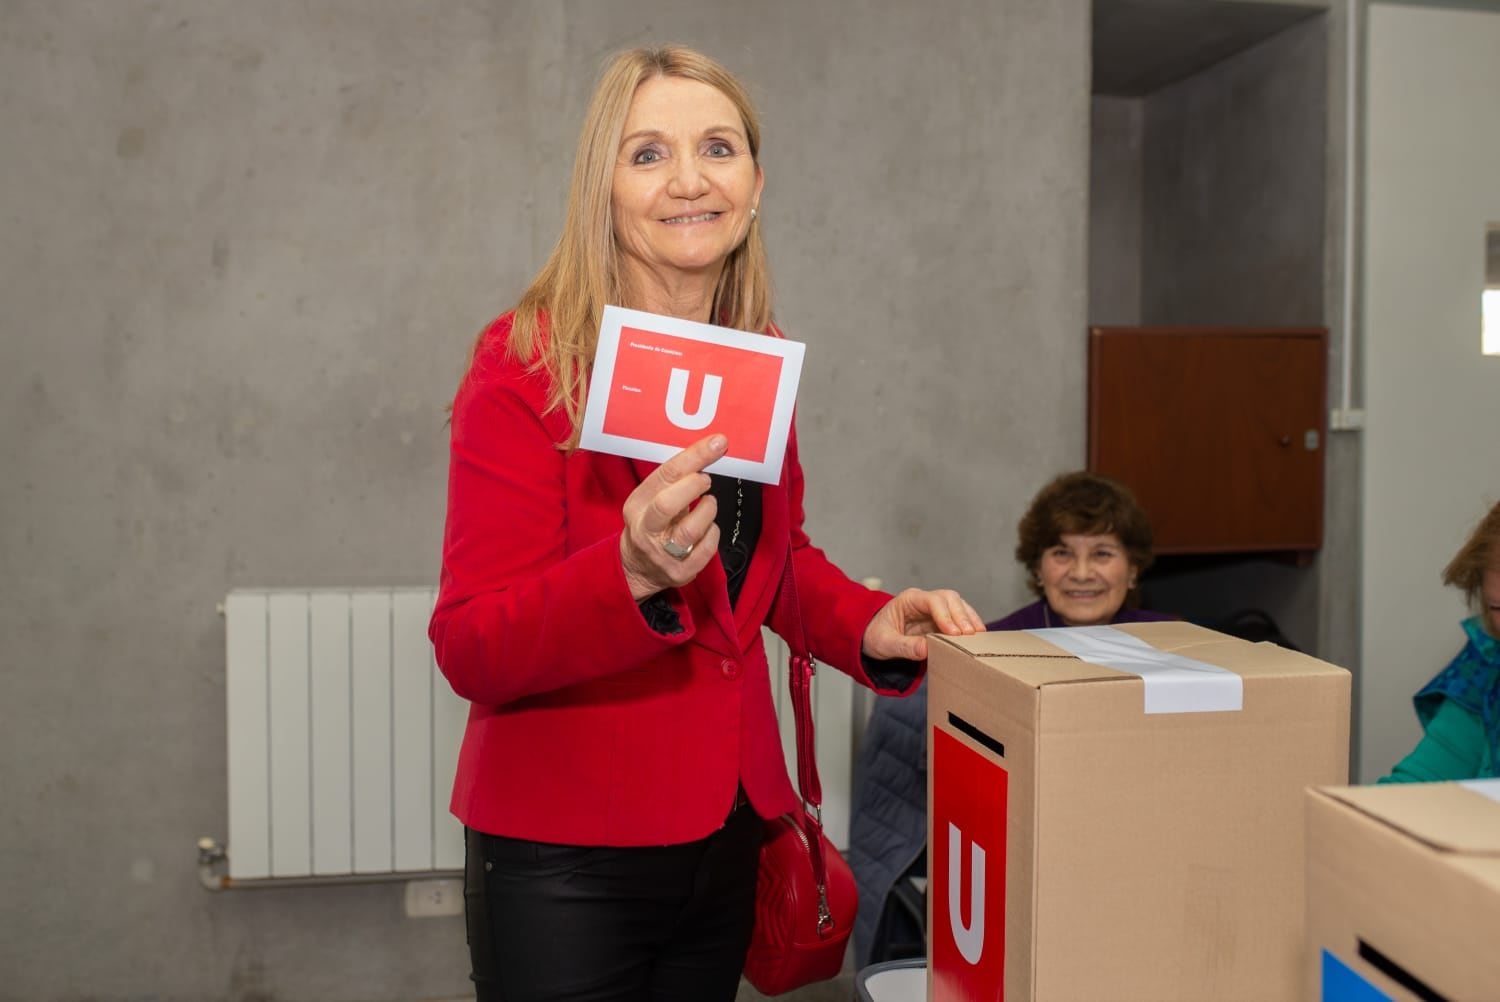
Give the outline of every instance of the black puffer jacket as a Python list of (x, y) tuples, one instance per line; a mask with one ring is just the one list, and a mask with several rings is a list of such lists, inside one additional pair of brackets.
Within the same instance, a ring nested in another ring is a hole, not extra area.
[(904, 911), (895, 908), (887, 915), (887, 903), (893, 887), (926, 849), (927, 746), (926, 742), (927, 692), (925, 679), (909, 697), (877, 697), (862, 743), (855, 769), (848, 858), (858, 886), (859, 902), (853, 934), (856, 970), (867, 966), (877, 941), (921, 941), (921, 931)]

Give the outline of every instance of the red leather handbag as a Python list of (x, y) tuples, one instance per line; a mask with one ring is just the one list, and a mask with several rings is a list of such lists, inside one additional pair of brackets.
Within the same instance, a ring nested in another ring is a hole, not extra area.
[(774, 995), (838, 975), (842, 967), (857, 908), (857, 889), (849, 865), (824, 834), (820, 818), (821, 787), (816, 766), (810, 692), (815, 666), (805, 641), (789, 551), (782, 592), (791, 601), (792, 649), (789, 678), (795, 722), (799, 789), (804, 808), (768, 822), (759, 861), (755, 925), (743, 972), (761, 994)]

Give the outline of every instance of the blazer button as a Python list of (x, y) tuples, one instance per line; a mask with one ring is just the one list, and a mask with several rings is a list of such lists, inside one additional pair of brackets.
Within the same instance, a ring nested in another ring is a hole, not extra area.
[(735, 679), (739, 677), (741, 673), (741, 666), (735, 661), (730, 659), (726, 659), (721, 662), (721, 672), (726, 679)]

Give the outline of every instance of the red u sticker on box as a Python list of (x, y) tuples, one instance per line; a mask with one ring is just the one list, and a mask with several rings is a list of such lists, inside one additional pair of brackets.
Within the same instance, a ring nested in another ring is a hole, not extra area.
[(728, 439), (727, 455), (707, 468), (709, 472), (769, 483), (778, 483), (791, 422), (805, 345), (779, 338), (610, 306), (604, 310), (580, 438), (582, 448), (633, 458), (663, 461), (708, 434), (723, 433)]
[(933, 787), (929, 880), (932, 922), (930, 933), (932, 996), (934, 1002), (993, 1002), (1004, 998), (1008, 772), (943, 729), (933, 728), (930, 777)]

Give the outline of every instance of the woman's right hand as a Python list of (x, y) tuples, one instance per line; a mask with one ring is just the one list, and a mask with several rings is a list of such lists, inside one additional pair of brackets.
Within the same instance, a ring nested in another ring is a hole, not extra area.
[[(722, 434), (708, 435), (664, 462), (631, 493), (623, 505), (624, 527), (620, 544), (623, 567), (633, 597), (638, 603), (661, 591), (691, 583), (718, 551), (719, 529), (715, 523), (716, 503), (712, 496), (704, 497), (712, 482), (703, 469), (725, 455), (728, 440)], [(667, 547), (688, 550), (686, 556), (674, 556)]]

